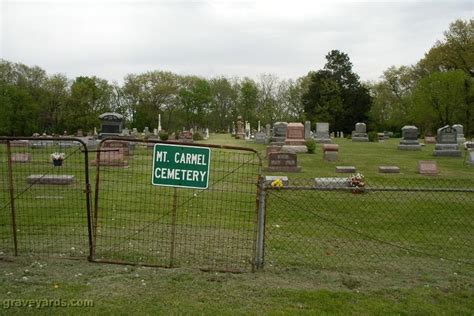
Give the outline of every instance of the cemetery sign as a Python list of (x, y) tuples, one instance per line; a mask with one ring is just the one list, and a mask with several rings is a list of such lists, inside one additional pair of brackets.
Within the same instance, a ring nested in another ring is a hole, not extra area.
[(155, 144), (153, 152), (152, 173), (152, 185), (179, 187), (186, 188), (204, 189), (208, 188), (210, 157), (210, 148), (206, 147), (189, 146), (166, 144)]

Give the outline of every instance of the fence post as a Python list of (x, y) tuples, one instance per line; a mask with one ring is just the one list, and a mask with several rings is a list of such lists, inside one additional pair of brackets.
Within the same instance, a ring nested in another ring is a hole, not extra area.
[(259, 182), (258, 195), (258, 204), (257, 227), (257, 231), (256, 254), (256, 269), (262, 269), (264, 264), (264, 246), (265, 224), (265, 203), (266, 199), (265, 184), (264, 176), (260, 176)]
[(12, 230), (14, 246), (14, 252), (15, 256), (18, 256), (17, 233), (16, 224), (15, 197), (14, 198), (13, 176), (13, 168), (11, 154), (11, 147), (10, 142), (11, 141), (7, 140), (7, 148), (8, 170), (9, 193), (10, 197), (11, 214), (12, 226)]
[(173, 187), (173, 201), (172, 212), (171, 233), (170, 262), (169, 267), (172, 268), (174, 267), (175, 251), (175, 246), (176, 230), (176, 226), (177, 206), (178, 191), (177, 187)]

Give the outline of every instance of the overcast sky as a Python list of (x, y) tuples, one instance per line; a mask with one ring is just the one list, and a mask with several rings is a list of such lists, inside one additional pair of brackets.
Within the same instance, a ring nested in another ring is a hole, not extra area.
[(220, 75), (257, 78), (262, 73), (272, 73), (283, 79), (296, 78), (324, 66), (326, 54), (333, 49), (338, 49), (348, 54), (361, 80), (377, 80), (385, 69), (392, 65), (407, 65), (417, 63), (456, 18), (467, 19), (474, 17), (474, 1), (414, 1), (300, 1), (296, 0), (276, 1), (267, 0), (208, 1), (78, 0), (1, 0), (0, 54), (2, 59), (39, 66), (49, 73), (63, 73), (72, 78), (79, 75), (94, 75), (113, 81), (122, 82), (125, 75), (153, 70), (166, 70), (181, 74), (192, 74), (209, 77)]

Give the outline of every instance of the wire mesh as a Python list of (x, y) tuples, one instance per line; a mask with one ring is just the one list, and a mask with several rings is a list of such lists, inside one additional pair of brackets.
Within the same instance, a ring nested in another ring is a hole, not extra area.
[(124, 148), (118, 149), (113, 164), (103, 151), (122, 146), (106, 144), (115, 140), (105, 140), (101, 145), (99, 163), (97, 169), (96, 192), (94, 212), (94, 260), (106, 262), (122, 262), (171, 267), (197, 267), (208, 270), (237, 271), (247, 271), (253, 269), (255, 250), (257, 188), (261, 165), (261, 160), (255, 152), (247, 150), (240, 150), (211, 147), (211, 158), (209, 174), (209, 186), (206, 190), (151, 185), (152, 170), (153, 142), (129, 141)]
[[(3, 141), (0, 145), (0, 178), (1, 189), (0, 198), (0, 254), (15, 255), (15, 237), (19, 256), (33, 254), (38, 255), (67, 257), (83, 257), (88, 254), (87, 201), (85, 192), (86, 188), (84, 145), (77, 140), (56, 138), (39, 138), (35, 139)], [(65, 155), (60, 165), (55, 166), (50, 158), (52, 153), (61, 153)]]
[(287, 187), (279, 188), (268, 186), (267, 190), (265, 252), (265, 269), (272, 271), (283, 271), (287, 269), (314, 270), (324, 269), (365, 276), (370, 280), (383, 278), (407, 282), (421, 282), (434, 278), (444, 279), (459, 274), (474, 281), (474, 186), (474, 180), (412, 179), (387, 179), (367, 181), (365, 187), (359, 189), (348, 186), (348, 181), (332, 178), (324, 180), (306, 179), (290, 180)]

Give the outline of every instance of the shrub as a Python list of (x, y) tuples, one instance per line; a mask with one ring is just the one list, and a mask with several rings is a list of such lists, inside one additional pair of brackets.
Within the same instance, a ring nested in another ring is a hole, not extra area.
[(305, 144), (307, 148), (307, 152), (311, 154), (314, 153), (315, 153), (316, 148), (316, 144), (315, 140), (311, 139), (309, 139), (305, 141)]
[(376, 142), (378, 140), (377, 131), (371, 131), (369, 132), (368, 133), (368, 137), (370, 142)]
[(159, 136), (160, 140), (164, 141), (168, 140), (169, 136), (169, 134), (168, 133), (164, 131), (160, 131), (159, 134)]
[(204, 138), (201, 133), (197, 132), (196, 131), (193, 135), (193, 140), (195, 141), (199, 141), (204, 139)]

